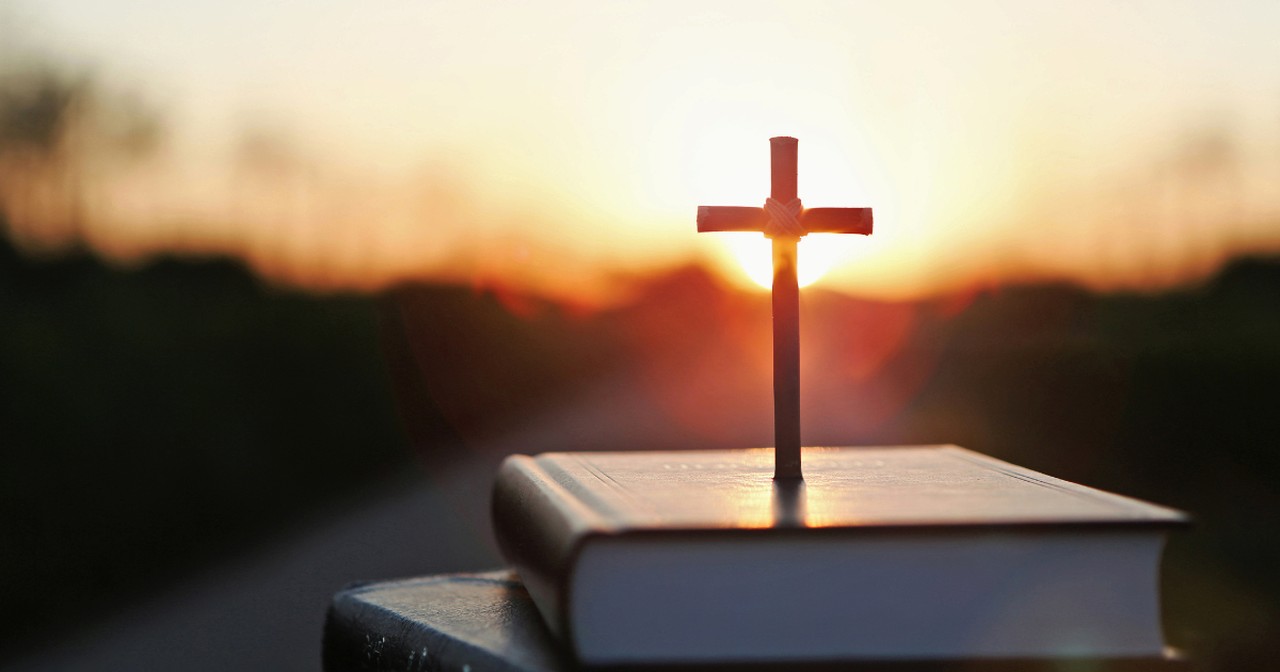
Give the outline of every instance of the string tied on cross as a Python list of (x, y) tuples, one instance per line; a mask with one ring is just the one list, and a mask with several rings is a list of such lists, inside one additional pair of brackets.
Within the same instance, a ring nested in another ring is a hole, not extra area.
[(799, 221), (799, 216), (804, 211), (800, 198), (795, 198), (785, 203), (771, 197), (766, 199), (764, 209), (769, 216), (769, 220), (763, 230), (764, 236), (771, 239), (780, 237), (793, 238), (799, 238), (805, 235), (806, 231)]

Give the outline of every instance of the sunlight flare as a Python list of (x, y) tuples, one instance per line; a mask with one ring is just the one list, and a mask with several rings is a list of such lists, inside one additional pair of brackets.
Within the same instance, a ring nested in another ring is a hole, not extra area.
[[(830, 271), (839, 265), (852, 262), (856, 252), (851, 242), (839, 236), (815, 234), (801, 239), (797, 275), (799, 286), (804, 287), (817, 283)], [(732, 260), (736, 262), (735, 275), (744, 276), (760, 288), (769, 289), (772, 284), (772, 257), (770, 240), (758, 234), (720, 234)]]

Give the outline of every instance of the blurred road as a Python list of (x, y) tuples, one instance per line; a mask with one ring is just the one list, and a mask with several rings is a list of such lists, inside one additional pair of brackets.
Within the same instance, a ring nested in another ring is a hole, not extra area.
[(350, 582), (499, 567), (500, 563), (488, 537), (487, 508), (493, 461), (476, 459), (387, 490), (282, 536), (271, 544), (144, 603), (131, 606), (85, 632), (76, 633), (42, 651), (12, 662), (5, 670), (77, 671), (82, 670), (185, 670), (191, 672), (241, 670), (320, 670), (320, 635), (330, 595)]

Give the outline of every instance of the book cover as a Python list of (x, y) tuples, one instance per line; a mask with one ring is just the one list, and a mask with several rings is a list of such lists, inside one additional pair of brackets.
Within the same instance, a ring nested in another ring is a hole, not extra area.
[(506, 570), (472, 574), (453, 574), (352, 586), (336, 594), (327, 614), (323, 640), (323, 668), (328, 672), (427, 672), (468, 670), (472, 672), (555, 672), (570, 669), (539, 618), (527, 593), (512, 573)]
[(1186, 522), (1180, 512), (1057, 479), (954, 446), (805, 449), (805, 480), (800, 485), (773, 481), (772, 450), (611, 453), (556, 453), (508, 458), (494, 488), (493, 511), (498, 542), (549, 626), (583, 663), (606, 664), (992, 658), (1161, 658), (1158, 569), (1165, 532)]

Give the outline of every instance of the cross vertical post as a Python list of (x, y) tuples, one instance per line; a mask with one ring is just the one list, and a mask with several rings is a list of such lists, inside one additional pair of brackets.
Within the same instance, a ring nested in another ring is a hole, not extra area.
[(762, 231), (772, 242), (773, 276), (772, 295), (774, 357), (775, 457), (775, 480), (796, 482), (802, 479), (800, 421), (799, 297), (797, 271), (797, 242), (807, 233), (846, 233), (868, 235), (872, 233), (872, 210), (868, 208), (803, 208), (797, 196), (798, 139), (790, 137), (770, 138), (771, 152), (771, 194), (763, 208), (735, 206), (699, 206), (697, 224), (698, 232), (736, 231)]
[[(798, 236), (776, 235), (772, 240), (773, 278), (772, 285), (772, 324), (774, 349), (775, 479), (802, 479), (800, 416), (799, 303), (797, 267)], [(781, 203), (788, 203), (797, 198), (798, 139), (790, 137), (775, 137), (770, 139), (771, 155), (771, 198)]]

